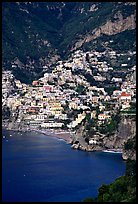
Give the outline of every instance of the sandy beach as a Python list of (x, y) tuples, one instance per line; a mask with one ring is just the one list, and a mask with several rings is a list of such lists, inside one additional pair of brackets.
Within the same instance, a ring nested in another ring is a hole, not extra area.
[(28, 127), (30, 128), (23, 127), (25, 128), (9, 128), (5, 125), (4, 124), (2, 128), (9, 130), (18, 131), (18, 132), (33, 131), (44, 134), (48, 136), (55, 137), (61, 139), (63, 139), (65, 142), (70, 143), (72, 142), (72, 133), (70, 131), (61, 129), (43, 129)]
[(68, 143), (71, 143), (72, 141), (72, 137), (71, 132), (62, 130), (60, 129), (55, 129), (57, 130), (51, 129), (40, 129), (42, 130), (38, 129), (31, 129), (33, 128), (29, 129), (29, 131), (33, 131), (38, 132), (44, 134), (48, 136), (55, 137), (61, 139), (62, 139)]

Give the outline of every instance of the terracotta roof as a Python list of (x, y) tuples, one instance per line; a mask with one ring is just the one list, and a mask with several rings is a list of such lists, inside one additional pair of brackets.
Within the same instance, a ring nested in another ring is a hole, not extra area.
[(121, 95), (122, 96), (128, 97), (132, 95), (130, 94), (125, 93), (127, 92), (122, 92)]
[(38, 81), (34, 81), (33, 80), (32, 85), (38, 85), (39, 82)]

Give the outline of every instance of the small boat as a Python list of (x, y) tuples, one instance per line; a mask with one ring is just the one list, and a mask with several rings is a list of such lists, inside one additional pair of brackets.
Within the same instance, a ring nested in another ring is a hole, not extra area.
[(5, 136), (2, 137), (5, 138)]
[(12, 136), (10, 133), (10, 138)]

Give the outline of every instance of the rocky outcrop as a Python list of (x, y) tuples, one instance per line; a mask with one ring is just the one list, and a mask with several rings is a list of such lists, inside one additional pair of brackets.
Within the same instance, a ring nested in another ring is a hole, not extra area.
[(122, 151), (125, 142), (126, 140), (122, 138), (118, 137), (120, 136), (114, 135), (113, 136), (105, 137), (103, 140), (103, 146), (107, 149), (121, 149)]
[(136, 150), (132, 149), (130, 150), (123, 150), (122, 156), (124, 160), (131, 159), (132, 160), (136, 160)]
[(98, 28), (94, 29), (91, 33), (82, 39), (78, 41), (72, 49), (71, 51), (75, 50), (82, 46), (85, 43), (87, 43), (99, 37), (103, 34), (108, 35), (114, 35), (122, 32), (126, 30), (131, 30), (136, 28), (136, 14), (133, 14), (124, 19), (121, 13), (118, 12), (114, 17), (118, 19), (113, 22), (110, 20), (109, 20), (103, 25)]
[(133, 138), (129, 138), (125, 144), (123, 150), (122, 156), (124, 160), (130, 159), (131, 160), (136, 160), (136, 134)]
[(110, 149), (114, 148), (115, 149), (119, 149), (123, 150), (124, 149), (124, 145), (127, 140), (134, 137), (136, 133), (136, 121), (134, 119), (122, 116), (118, 129), (115, 133), (114, 135), (107, 137), (106, 136), (103, 140), (103, 146), (105, 146), (105, 148)]
[(79, 128), (74, 132), (76, 133), (72, 135), (72, 148), (77, 149), (79, 149), (86, 150), (88, 145), (86, 142), (84, 136), (83, 138), (85, 131), (85, 126), (84, 125), (80, 125)]
[(118, 151), (122, 152), (122, 155), (123, 159), (129, 159), (127, 158), (135, 159), (136, 157), (135, 151), (134, 148), (127, 150), (124, 149), (124, 146), (126, 142), (130, 139), (134, 138), (134, 137), (136, 133), (136, 122), (134, 119), (124, 116), (122, 116), (118, 129), (113, 135), (109, 136), (98, 134), (96, 136), (92, 136), (93, 139), (97, 141), (96, 144), (88, 144), (85, 140), (84, 135), (86, 135), (84, 125), (81, 125), (78, 129), (74, 135), (72, 142), (72, 148), (74, 149), (78, 149), (88, 151), (96, 151), (109, 150)]

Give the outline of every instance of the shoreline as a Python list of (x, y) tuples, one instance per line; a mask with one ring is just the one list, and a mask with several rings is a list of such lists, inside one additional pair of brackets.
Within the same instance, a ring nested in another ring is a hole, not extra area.
[(28, 130), (31, 131), (33, 131), (44, 134), (48, 136), (49, 136), (60, 139), (64, 140), (67, 144), (70, 144), (72, 141), (71, 134), (68, 130), (68, 133), (67, 131), (59, 130), (49, 130), (51, 129), (46, 130), (32, 129)]
[(26, 132), (34, 132), (32, 131), (36, 132), (41, 133), (45, 135), (60, 139), (61, 139), (67, 143), (67, 144), (71, 144), (72, 140), (72, 137), (71, 132), (62, 130), (60, 129), (58, 130), (57, 128), (56, 130), (52, 129), (45, 129), (47, 130), (43, 129), (37, 129), (29, 128), (25, 129), (27, 128), (22, 129), (18, 129), (14, 128), (16, 129), (12, 128), (10, 129), (8, 128), (3, 126), (2, 129), (5, 129), (11, 131)]
[(66, 130), (60, 129), (39, 129), (27, 128), (17, 129), (12, 128), (10, 129), (6, 127), (2, 126), (2, 129), (5, 129), (10, 131), (27, 132), (34, 132), (32, 131), (39, 133), (44, 134), (44, 135), (59, 139), (59, 140), (63, 140), (67, 144), (71, 144), (71, 148), (80, 150), (85, 151), (98, 151), (96, 152), (100, 151), (106, 153), (118, 153), (122, 154), (123, 153), (122, 149), (100, 149), (102, 150), (96, 149), (98, 150), (94, 149), (95, 150), (91, 149), (83, 148), (83, 146), (79, 146), (82, 148), (76, 148), (72, 146), (77, 144), (73, 143), (73, 141), (72, 132)]
[(110, 153), (118, 153), (122, 154), (124, 152), (120, 149), (107, 149), (109, 150), (104, 150), (101, 152)]

